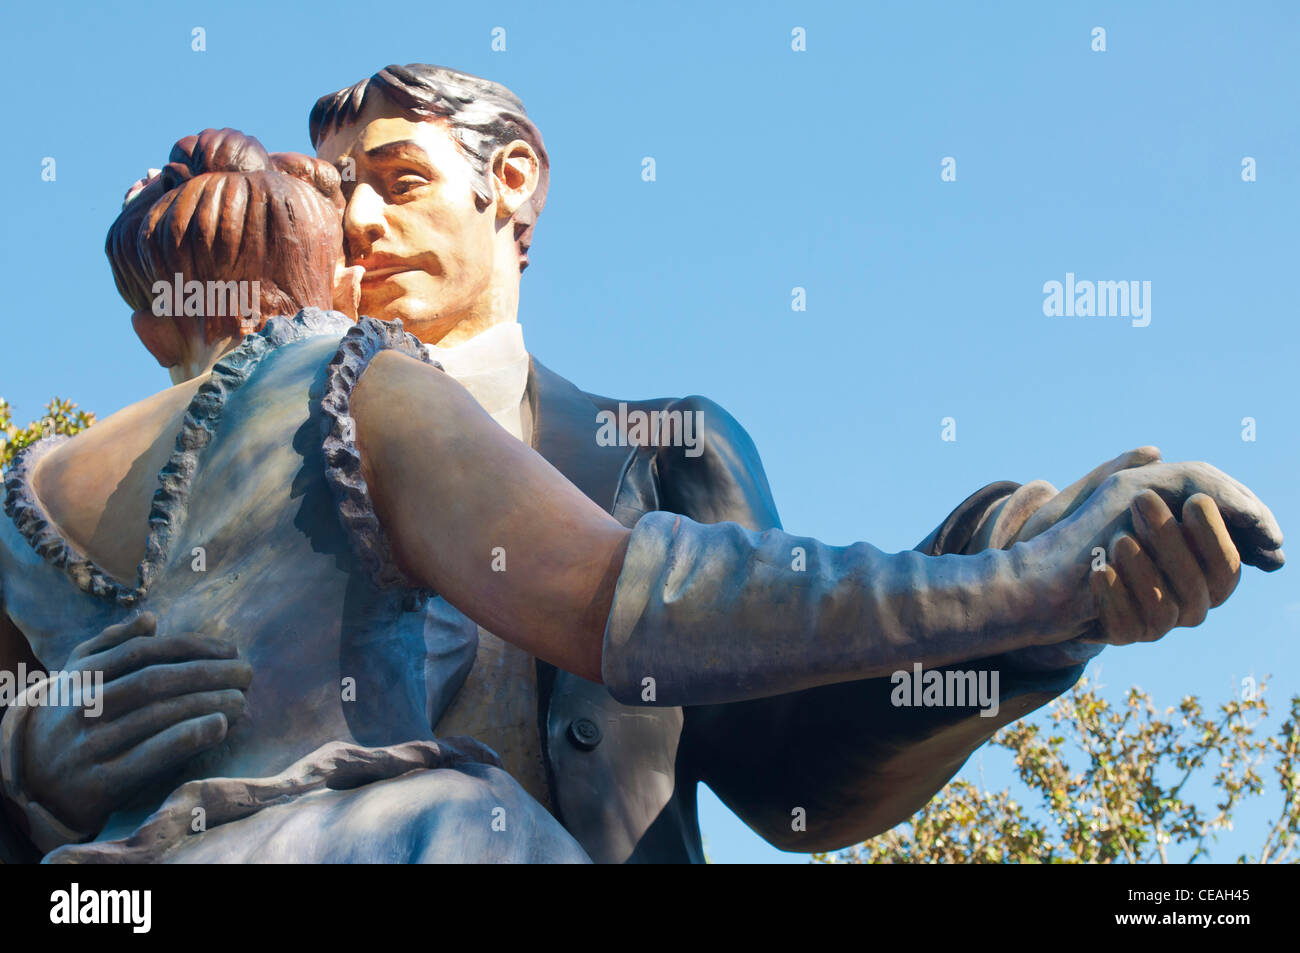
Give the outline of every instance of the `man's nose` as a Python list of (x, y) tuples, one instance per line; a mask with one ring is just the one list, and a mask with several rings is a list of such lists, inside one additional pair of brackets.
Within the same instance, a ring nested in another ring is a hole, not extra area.
[(373, 246), (385, 233), (382, 199), (369, 184), (359, 183), (349, 198), (344, 214), (344, 229), (347, 246), (347, 255), (349, 263), (369, 256)]

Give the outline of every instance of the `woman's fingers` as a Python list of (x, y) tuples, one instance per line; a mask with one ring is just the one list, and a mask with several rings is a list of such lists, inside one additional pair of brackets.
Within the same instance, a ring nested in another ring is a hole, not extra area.
[(1216, 607), (1224, 602), (1234, 590), (1240, 578), (1241, 558), (1217, 506), (1209, 496), (1199, 493), (1188, 498), (1183, 507), (1183, 529), (1184, 537), (1195, 554), (1204, 573), (1211, 606)]
[(1248, 488), (1225, 473), (1207, 463), (1189, 463), (1168, 470), (1166, 482), (1172, 492), (1166, 494), (1175, 504), (1179, 499), (1185, 503), (1198, 493), (1207, 495), (1227, 529), (1229, 540), (1239, 554), (1238, 561), (1272, 572), (1285, 564), (1285, 557), (1281, 549), (1283, 538), (1281, 530), (1269, 508)]
[(1203, 622), (1211, 605), (1206, 576), (1187, 542), (1181, 529), (1169, 508), (1155, 491), (1148, 490), (1140, 493), (1131, 506), (1135, 530), (1143, 551), (1151, 557), (1179, 610), (1175, 624), (1180, 627), (1195, 627)]
[(1144, 446), (1126, 452), (1098, 466), (1041, 506), (1023, 525), (1014, 537), (1014, 541), (1025, 541), (1038, 535), (1065, 519), (1084, 503), (1105, 480), (1117, 472), (1160, 462), (1160, 451), (1155, 446)]

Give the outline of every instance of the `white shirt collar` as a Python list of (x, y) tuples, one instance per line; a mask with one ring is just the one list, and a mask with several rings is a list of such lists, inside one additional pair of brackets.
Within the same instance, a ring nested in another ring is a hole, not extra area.
[(518, 439), (522, 439), (522, 421), (520, 407), (527, 383), (529, 358), (524, 344), (522, 326), (515, 321), (494, 325), (461, 344), (448, 347), (425, 344), (425, 349), (431, 359), (439, 362), (447, 373), (461, 383), (488, 413), (504, 428)]

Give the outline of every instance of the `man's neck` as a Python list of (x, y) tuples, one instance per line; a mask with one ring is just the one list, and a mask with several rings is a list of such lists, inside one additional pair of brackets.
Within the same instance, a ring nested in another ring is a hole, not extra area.
[(502, 284), (495, 280), (459, 317), (447, 332), (433, 344), (441, 347), (455, 347), (465, 343), (501, 324), (518, 324), (519, 295), (518, 276), (513, 281)]
[(522, 328), (517, 322), (499, 323), (456, 346), (424, 345), (431, 359), (440, 363), (448, 374), (460, 382), (492, 417), (517, 439), (523, 439), (520, 407), (527, 382), (529, 359), (524, 343)]
[(468, 342), (501, 323), (493, 320), (489, 315), (484, 317), (468, 318), (455, 325), (449, 332), (437, 341), (435, 347), (448, 348), (456, 347)]

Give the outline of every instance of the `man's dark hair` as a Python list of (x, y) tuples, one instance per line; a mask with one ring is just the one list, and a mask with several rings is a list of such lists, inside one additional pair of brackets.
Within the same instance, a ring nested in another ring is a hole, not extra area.
[(549, 160), (539, 131), (530, 120), (520, 99), (503, 85), (449, 68), (422, 63), (402, 66), (392, 65), (344, 90), (320, 98), (310, 113), (310, 136), (316, 148), (332, 132), (359, 116), (370, 96), (377, 94), (400, 110), (407, 118), (418, 121), (449, 119), (450, 128), (476, 175), (475, 193), (477, 209), (484, 210), (492, 201), (490, 161), (494, 150), (520, 138), (536, 151), (540, 164), (538, 185), (527, 203), (515, 212), (514, 236), (519, 248), (521, 272), (526, 266), (536, 220), (544, 206), (549, 182)]

